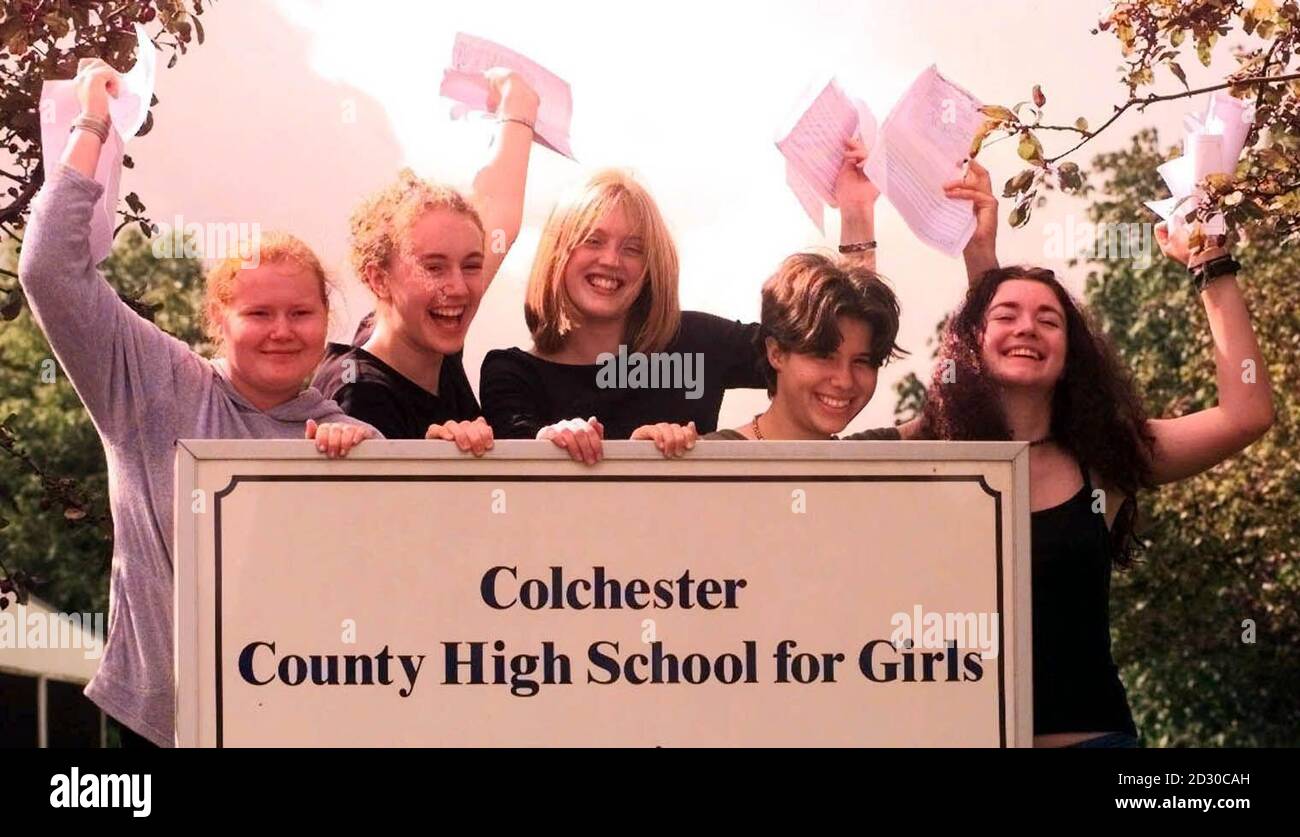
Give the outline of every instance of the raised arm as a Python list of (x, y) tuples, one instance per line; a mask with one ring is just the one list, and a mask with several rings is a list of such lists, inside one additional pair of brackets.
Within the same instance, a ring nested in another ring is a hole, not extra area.
[[(101, 139), (91, 129), (75, 129), (57, 171), (53, 172), (35, 201), (24, 236), (19, 269), (20, 281), (33, 314), (103, 437), (135, 432), (139, 415), (155, 404), (174, 406), (177, 383), (203, 374), (204, 364), (182, 343), (131, 311), (93, 265), (90, 247), (91, 217), (104, 189), (92, 179), (99, 159)], [(107, 102), (118, 84), (117, 74), (103, 61), (86, 62), (78, 74), (78, 94), (83, 114), (107, 122)]]
[[(854, 138), (848, 143), (844, 160), (836, 182), (836, 198), (841, 218), (841, 246), (851, 246), (864, 242), (875, 242), (874, 208), (880, 192), (863, 172), (860, 167), (868, 151), (859, 139)], [(876, 272), (876, 247), (866, 250), (844, 254), (843, 258), (852, 263)], [(920, 423), (918, 418), (899, 427), (904, 439), (913, 438)]]
[[(860, 168), (867, 155), (867, 149), (859, 139), (853, 137), (846, 145), (845, 154), (835, 183), (835, 197), (841, 220), (840, 246), (854, 248), (854, 252), (843, 254), (844, 261), (875, 272), (877, 265), (875, 239), (874, 208), (880, 192)], [(869, 244), (869, 249), (860, 249)]]
[(963, 252), (969, 285), (973, 285), (985, 272), (999, 267), (996, 249), (998, 200), (993, 193), (989, 172), (978, 161), (970, 159), (966, 173), (961, 180), (948, 183), (944, 186), (945, 195), (950, 198), (972, 200), (976, 222), (976, 230)]
[(539, 102), (537, 95), (520, 76), (510, 71), (495, 69), (486, 73), (490, 88), (489, 106), (493, 106), (499, 121), (491, 159), (478, 173), (473, 181), (471, 201), (479, 212), (485, 227), (486, 239), (484, 270), (485, 282), (490, 283), (517, 237), (522, 224), (526, 178)]
[[(1267, 432), (1274, 419), (1273, 395), (1267, 367), (1259, 347), (1246, 305), (1235, 275), (1224, 275), (1209, 282), (1200, 293), (1211, 331), (1219, 401), (1215, 406), (1179, 418), (1150, 420), (1147, 425), (1155, 440), (1152, 468), (1154, 482), (1161, 484), (1187, 478), (1208, 469), (1247, 447)], [(1190, 255), (1186, 226), (1172, 237), (1163, 223), (1156, 227), (1157, 240), (1163, 252), (1180, 263), (1196, 265), (1217, 261), (1228, 255), (1221, 246)]]

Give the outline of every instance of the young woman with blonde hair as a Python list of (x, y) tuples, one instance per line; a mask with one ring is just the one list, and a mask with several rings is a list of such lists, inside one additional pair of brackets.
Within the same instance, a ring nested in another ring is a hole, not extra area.
[[(534, 341), (530, 351), (517, 348), (488, 352), (479, 382), (485, 414), (498, 437), (551, 439), (575, 460), (592, 463), (601, 458), (601, 439), (651, 439), (669, 457), (691, 448), (699, 434), (715, 431), (725, 389), (766, 387), (757, 324), (744, 324), (707, 314), (679, 310), (677, 252), (657, 205), (644, 187), (622, 171), (599, 172), (557, 205), (545, 227), (528, 285), (524, 314)], [(835, 189), (841, 216), (841, 249), (864, 267), (874, 267), (874, 203), (878, 193), (857, 167), (866, 154), (860, 142), (849, 143)], [(695, 372), (694, 387), (688, 386), (685, 373), (660, 386), (637, 386), (630, 375), (610, 376), (611, 365), (631, 366), (633, 354), (646, 366)]]

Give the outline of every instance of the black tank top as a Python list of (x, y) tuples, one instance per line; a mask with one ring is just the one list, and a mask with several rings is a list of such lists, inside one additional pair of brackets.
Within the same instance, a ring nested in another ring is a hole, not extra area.
[(1111, 652), (1109, 626), (1109, 597), (1112, 551), (1104, 514), (1093, 512), (1092, 486), (1084, 467), (1084, 485), (1074, 497), (1060, 505), (1032, 513), (1032, 584), (1034, 731), (1035, 735), (1070, 732), (1123, 732), (1137, 736), (1131, 712)]

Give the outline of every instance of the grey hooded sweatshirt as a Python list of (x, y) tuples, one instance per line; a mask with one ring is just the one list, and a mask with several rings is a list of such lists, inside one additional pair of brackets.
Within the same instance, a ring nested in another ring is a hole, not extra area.
[(292, 400), (265, 411), (257, 409), (233, 388), (225, 362), (205, 359), (128, 308), (91, 263), (89, 237), (92, 209), (103, 187), (73, 169), (61, 166), (34, 200), (23, 242), (19, 271), (21, 284), (36, 320), (89, 413), (105, 447), (114, 535), (107, 639), (99, 669), (84, 693), (117, 721), (160, 746), (174, 745), (173, 627), (174, 463), (176, 440), (186, 438), (257, 439), (303, 439), (305, 421), (361, 423), (343, 414), (335, 403), (309, 387)]

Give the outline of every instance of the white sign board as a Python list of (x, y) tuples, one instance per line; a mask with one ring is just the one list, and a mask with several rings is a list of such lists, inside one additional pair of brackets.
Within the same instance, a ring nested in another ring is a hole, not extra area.
[(577, 466), (548, 442), (501, 442), (481, 460), (431, 442), (365, 442), (344, 460), (325, 460), (306, 441), (181, 441), (177, 458), (176, 607), (177, 738), (180, 746), (1031, 746), (1032, 736), (1027, 446), (1019, 443), (700, 442), (684, 459), (664, 461), (649, 442), (607, 442), (605, 461), (594, 467)]

